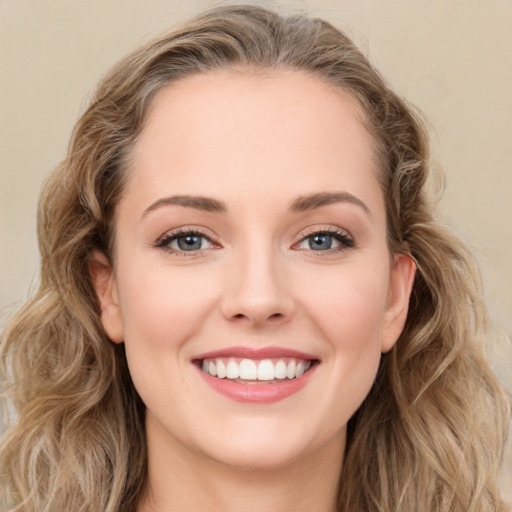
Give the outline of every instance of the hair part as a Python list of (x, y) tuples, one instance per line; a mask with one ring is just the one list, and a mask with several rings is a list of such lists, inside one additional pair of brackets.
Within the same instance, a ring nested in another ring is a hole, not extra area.
[(147, 483), (147, 459), (143, 405), (130, 378), (123, 346), (110, 343), (99, 321), (99, 308), (88, 270), (90, 253), (98, 248), (115, 261), (114, 212), (128, 177), (131, 150), (140, 134), (155, 95), (166, 86), (191, 75), (224, 68), (257, 72), (301, 70), (351, 94), (358, 101), (375, 143), (381, 171), (379, 176), (386, 204), (389, 247), (392, 252), (406, 252), (414, 258), (418, 269), (406, 325), (397, 345), (383, 357), (375, 386), (350, 422), (338, 499), (339, 511), (366, 512), (409, 510), (488, 512), (503, 508), (496, 482), (510, 410), (509, 399), (486, 361), (484, 344), (490, 333), (477, 269), (465, 247), (433, 218), (433, 207), (426, 196), (425, 185), (429, 172), (427, 134), (417, 114), (389, 88), (380, 75), (347, 37), (325, 21), (300, 15), (284, 16), (258, 6), (227, 6), (214, 9), (136, 50), (108, 73), (74, 130), (67, 157), (46, 182), (39, 205), (38, 232), (42, 261), (41, 283), (35, 295), (7, 326), (0, 347), (1, 374), (9, 377), (11, 395), (18, 417), (4, 438), (0, 450), (0, 507), (15, 512), (53, 512), (57, 510), (134, 511)]

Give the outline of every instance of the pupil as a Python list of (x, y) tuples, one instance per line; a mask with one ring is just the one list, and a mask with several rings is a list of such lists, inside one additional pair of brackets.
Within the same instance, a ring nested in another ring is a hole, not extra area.
[(197, 250), (201, 248), (201, 237), (197, 235), (189, 235), (178, 238), (178, 245), (181, 250), (189, 251), (192, 250)]
[(331, 248), (332, 244), (332, 239), (330, 235), (316, 235), (314, 236), (313, 237), (313, 247), (311, 248), (316, 248), (324, 250), (327, 250)]

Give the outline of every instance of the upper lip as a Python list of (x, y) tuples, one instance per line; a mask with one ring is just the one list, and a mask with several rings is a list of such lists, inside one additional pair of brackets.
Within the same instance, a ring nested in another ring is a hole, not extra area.
[(319, 360), (314, 355), (299, 351), (282, 347), (276, 347), (272, 346), (257, 348), (238, 346), (235, 346), (207, 352), (198, 355), (193, 358), (194, 360), (211, 359), (225, 357), (234, 357), (252, 359), (277, 358), (292, 358), (308, 360)]

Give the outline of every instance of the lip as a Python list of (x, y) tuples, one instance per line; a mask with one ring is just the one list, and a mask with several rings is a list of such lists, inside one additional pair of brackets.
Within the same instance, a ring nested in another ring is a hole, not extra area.
[(257, 403), (262, 404), (276, 402), (284, 399), (298, 392), (305, 387), (314, 373), (318, 365), (314, 364), (300, 377), (291, 380), (268, 384), (263, 382), (256, 384), (244, 384), (226, 379), (220, 379), (203, 372), (200, 368), (196, 366), (198, 372), (205, 382), (216, 392), (234, 401), (248, 403)]
[(192, 362), (196, 363), (200, 360), (227, 357), (256, 359), (273, 358), (294, 358), (315, 361), (312, 365), (302, 376), (290, 380), (286, 379), (278, 382), (268, 383), (261, 381), (257, 383), (245, 384), (231, 380), (214, 377), (202, 370), (198, 364), (194, 364), (204, 382), (216, 392), (236, 402), (261, 404), (272, 403), (285, 399), (297, 393), (305, 387), (317, 369), (319, 359), (310, 354), (294, 350), (278, 347), (265, 347), (257, 349), (239, 346), (207, 352), (196, 356)]
[(214, 358), (229, 357), (253, 359), (276, 358), (292, 358), (308, 360), (319, 360), (319, 358), (311, 354), (282, 347), (274, 347), (272, 346), (259, 348), (255, 348), (240, 346), (228, 347), (230, 348), (221, 349), (200, 354), (194, 357), (193, 360), (212, 359)]

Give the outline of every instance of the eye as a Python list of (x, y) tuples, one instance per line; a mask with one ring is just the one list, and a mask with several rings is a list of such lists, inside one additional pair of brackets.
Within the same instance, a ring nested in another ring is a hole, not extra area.
[(195, 230), (181, 230), (177, 232), (167, 234), (157, 242), (156, 246), (159, 248), (163, 248), (176, 253), (183, 253), (187, 252), (192, 253), (215, 247), (216, 245), (210, 238), (203, 233)]
[(337, 230), (323, 230), (319, 231), (313, 232), (303, 238), (295, 247), (300, 250), (309, 250), (317, 252), (325, 252), (329, 251), (334, 252), (354, 246), (354, 241), (347, 233)]

